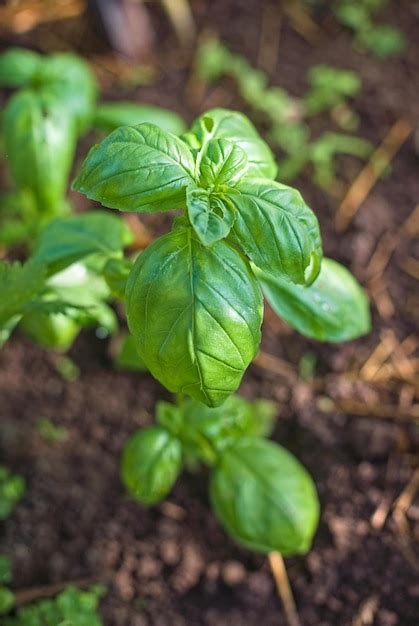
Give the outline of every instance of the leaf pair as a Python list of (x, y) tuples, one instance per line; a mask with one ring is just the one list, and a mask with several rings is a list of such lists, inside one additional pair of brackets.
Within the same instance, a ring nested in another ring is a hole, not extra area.
[(128, 441), (124, 449), (121, 462), (121, 474), (123, 482), (134, 498), (145, 504), (156, 504), (168, 494), (180, 473), (183, 465), (191, 457), (211, 465), (210, 486), (211, 504), (220, 522), (234, 539), (243, 545), (260, 552), (279, 551), (284, 554), (304, 553), (309, 549), (318, 520), (319, 506), (314, 485), (309, 475), (293, 456), (279, 445), (262, 439), (273, 415), (272, 407), (264, 403), (252, 404), (237, 396), (232, 396), (222, 408), (209, 409), (194, 401), (188, 401), (178, 407), (164, 403), (157, 406), (157, 418), (160, 424), (137, 431)]

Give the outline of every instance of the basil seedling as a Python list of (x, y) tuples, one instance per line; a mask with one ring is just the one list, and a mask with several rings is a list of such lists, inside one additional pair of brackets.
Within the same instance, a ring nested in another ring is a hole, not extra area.
[(272, 404), (260, 401), (253, 404), (238, 396), (231, 396), (221, 408), (208, 408), (193, 400), (183, 400), (177, 406), (162, 402), (157, 405), (157, 425), (139, 430), (126, 442), (121, 461), (121, 478), (133, 498), (146, 505), (157, 503), (168, 494), (184, 466), (195, 467), (199, 462), (210, 466), (210, 500), (217, 518), (234, 540), (251, 549), (264, 553), (276, 550), (285, 555), (307, 552), (318, 524), (319, 504), (312, 479), (296, 458), (278, 444), (262, 439), (269, 432), (275, 409)]
[(74, 184), (75, 189), (108, 207), (135, 212), (150, 212), (182, 209), (184, 214), (174, 221), (172, 231), (156, 240), (138, 258), (128, 276), (125, 295), (128, 323), (142, 361), (154, 376), (171, 391), (188, 395), (211, 407), (219, 406), (239, 387), (243, 374), (259, 349), (263, 311), (262, 288), (275, 310), (297, 329), (318, 339), (331, 341), (352, 339), (369, 331), (369, 314), (367, 301), (358, 283), (338, 264), (327, 261), (322, 270), (322, 247), (318, 221), (297, 190), (275, 181), (277, 167), (270, 149), (247, 118), (240, 113), (223, 109), (215, 109), (200, 116), (181, 138), (148, 123), (119, 128), (91, 149)]

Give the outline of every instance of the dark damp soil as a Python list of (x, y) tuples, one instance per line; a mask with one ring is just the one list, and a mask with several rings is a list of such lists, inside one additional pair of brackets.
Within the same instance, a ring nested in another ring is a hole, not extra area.
[[(17, 336), (0, 352), (0, 460), (27, 478), (27, 493), (9, 520), (0, 526), (0, 551), (13, 556), (15, 589), (22, 589), (81, 579), (103, 579), (110, 588), (101, 608), (105, 626), (278, 626), (286, 623), (265, 558), (237, 547), (219, 527), (208, 507), (206, 472), (183, 475), (166, 503), (148, 510), (128, 500), (118, 480), (118, 458), (124, 442), (133, 429), (151, 422), (156, 401), (170, 396), (148, 375), (114, 372), (107, 343), (86, 332), (81, 335), (69, 354), (80, 369), (80, 378), (70, 383), (57, 372), (57, 358)], [(408, 241), (392, 255), (383, 277), (394, 309), (390, 315), (373, 304), (374, 329), (369, 337), (346, 345), (319, 345), (299, 337), (267, 311), (265, 320), (263, 349), (289, 364), (297, 372), (303, 355), (316, 355), (315, 381), (278, 375), (254, 364), (247, 373), (240, 391), (249, 398), (266, 397), (278, 402), (278, 423), (273, 437), (296, 454), (315, 477), (322, 505), (322, 518), (312, 551), (306, 556), (286, 560), (302, 626), (417, 626), (419, 619), (418, 548), (419, 504), (414, 499), (402, 520), (393, 504), (412, 479), (417, 463), (419, 432), (414, 422), (325, 411), (327, 398), (398, 405), (404, 387), (392, 383), (385, 389), (360, 381), (353, 384), (341, 374), (359, 369), (385, 332), (394, 332), (400, 342), (416, 331), (419, 306), (416, 281), (400, 267), (400, 259), (418, 252), (416, 243)], [(397, 2), (382, 13), (382, 21), (398, 23), (410, 41), (407, 56), (382, 63), (352, 50), (350, 35), (325, 20), (325, 38), (313, 45), (295, 31), (287, 18), (282, 19), (278, 58), (271, 80), (298, 95), (304, 92), (304, 75), (310, 64), (325, 62), (359, 71), (365, 87), (353, 105), (362, 119), (360, 132), (378, 145), (393, 122), (404, 115), (417, 125), (419, 81), (419, 14), (417, 2)], [(320, 218), (326, 254), (346, 263), (363, 283), (366, 279), (366, 267), (383, 233), (397, 231), (419, 199), (418, 158), (413, 135), (394, 159), (390, 174), (378, 183), (345, 233), (337, 234), (333, 220), (337, 203), (313, 186), (306, 176), (295, 182)], [(192, 56), (173, 52), (178, 44), (158, 7), (150, 12), (156, 31), (155, 59), (160, 72), (153, 86), (126, 89), (124, 93), (107, 88), (107, 98), (129, 97), (174, 108), (190, 120), (208, 103), (246, 109), (227, 81), (197, 101), (189, 97)], [(262, 17), (268, 3), (256, 0), (200, 1), (192, 4), (199, 29), (205, 25), (218, 32), (228, 45), (257, 64)], [(36, 426), (43, 416), (68, 429), (67, 441), (50, 446), (41, 437)], [(46, 33), (46, 25), (12, 41), (37, 46)], [(145, 220), (152, 233), (159, 232), (168, 225), (158, 215)], [(349, 181), (355, 176), (358, 165), (348, 162), (342, 175)], [(80, 50), (90, 56), (87, 34), (80, 42)]]

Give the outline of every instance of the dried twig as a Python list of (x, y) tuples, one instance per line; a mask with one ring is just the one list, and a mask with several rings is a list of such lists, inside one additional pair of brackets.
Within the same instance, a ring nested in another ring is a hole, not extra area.
[(5, 31), (10, 30), (15, 33), (25, 33), (35, 28), (38, 24), (66, 19), (76, 17), (82, 14), (86, 8), (86, 2), (82, 0), (27, 0), (19, 2), (10, 2), (5, 5), (0, 7), (0, 31)]
[(412, 132), (412, 126), (406, 119), (399, 119), (391, 128), (382, 143), (372, 155), (369, 161), (353, 182), (338, 209), (336, 216), (336, 226), (339, 231), (346, 230), (359, 208), (365, 200), (375, 185), (378, 179), (389, 165), (393, 158)]
[(196, 37), (196, 27), (189, 0), (161, 0), (163, 6), (173, 26), (180, 41), (183, 46), (188, 46), (192, 44)]
[(277, 64), (280, 36), (282, 21), (282, 15), (280, 9), (277, 5), (266, 4), (262, 12), (262, 20), (260, 32), (258, 59), (258, 66), (269, 75), (273, 73)]
[(83, 588), (102, 582), (97, 578), (87, 578), (62, 582), (21, 590), (14, 592), (15, 602), (15, 607), (20, 607), (40, 599), (53, 597), (69, 586), (73, 586)]
[(414, 404), (407, 408), (391, 404), (370, 404), (363, 402), (350, 399), (343, 399), (335, 400), (327, 397), (327, 404), (319, 397), (319, 408), (325, 413), (334, 411), (356, 416), (369, 417), (381, 419), (391, 419), (403, 421), (419, 421), (419, 404)]
[(268, 558), (272, 573), (276, 584), (277, 590), (283, 604), (285, 614), (288, 626), (301, 626), (301, 624), (297, 611), (291, 587), (289, 581), (284, 561), (280, 553), (276, 552), (271, 552), (268, 556)]
[(286, 361), (275, 356), (262, 351), (260, 351), (253, 363), (263, 369), (275, 375), (281, 376), (290, 382), (295, 382), (298, 377), (293, 367)]
[(370, 626), (373, 624), (379, 605), (379, 600), (378, 596), (374, 594), (366, 599), (361, 605), (359, 611), (355, 617), (352, 622), (352, 626)]

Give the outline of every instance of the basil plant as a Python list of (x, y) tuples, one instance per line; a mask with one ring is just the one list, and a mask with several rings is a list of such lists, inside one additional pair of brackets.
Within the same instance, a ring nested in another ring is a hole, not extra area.
[(292, 455), (279, 445), (263, 439), (272, 430), (272, 421), (276, 411), (272, 403), (264, 401), (249, 402), (234, 394), (221, 407), (209, 408), (192, 399), (183, 399), (175, 405), (159, 401), (156, 409), (157, 425), (141, 429), (130, 437), (124, 448), (121, 463), (121, 478), (133, 498), (149, 506), (166, 497), (184, 467), (191, 469), (200, 462), (210, 467), (209, 495), (211, 504), (216, 516), (227, 531), (237, 542), (251, 549), (264, 553), (276, 550), (286, 555), (306, 552), (310, 547), (319, 516), (319, 506), (313, 481), (308, 473)]
[(257, 353), (260, 345), (264, 295), (275, 311), (305, 335), (323, 340), (338, 341), (353, 339), (367, 332), (370, 324), (367, 299), (359, 285), (344, 267), (323, 257), (318, 221), (297, 190), (275, 181), (277, 167), (270, 149), (247, 118), (238, 112), (216, 108), (200, 116), (188, 132), (180, 138), (150, 123), (118, 128), (90, 151), (74, 184), (74, 189), (110, 208), (139, 213), (178, 209), (183, 212), (174, 220), (171, 232), (159, 238), (139, 256), (129, 274), (125, 295), (128, 323), (142, 361), (154, 376), (170, 391), (187, 395), (210, 407), (219, 406), (238, 388), (245, 371)]

